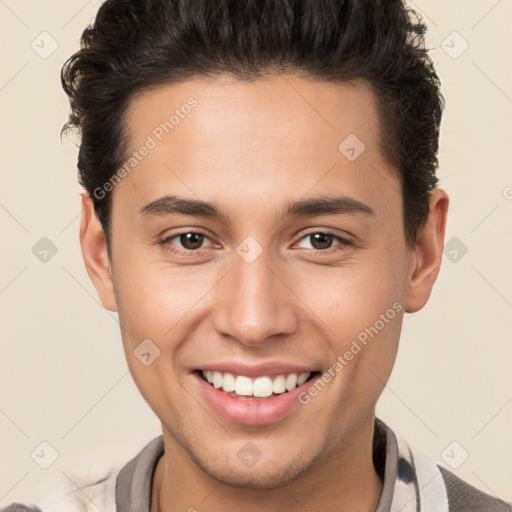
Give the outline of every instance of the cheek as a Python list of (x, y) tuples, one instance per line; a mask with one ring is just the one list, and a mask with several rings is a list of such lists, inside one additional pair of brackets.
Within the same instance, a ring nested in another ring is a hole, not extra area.
[(118, 304), (120, 320), (134, 342), (140, 338), (148, 338), (161, 341), (172, 338), (172, 332), (208, 291), (214, 282), (213, 276), (209, 276), (207, 272), (197, 270), (192, 267), (176, 269), (161, 263), (141, 260), (126, 260), (119, 265), (117, 270), (114, 274), (116, 299)]
[(333, 365), (340, 355), (343, 369), (335, 371), (341, 378), (336, 380), (335, 386), (345, 390), (340, 396), (340, 400), (350, 400), (349, 395), (368, 403), (379, 395), (392, 369), (396, 355), (403, 316), (404, 270), (400, 263), (401, 255), (376, 250), (372, 257), (353, 262), (349, 266), (332, 269), (302, 278), (302, 288), (298, 293), (307, 298), (308, 304), (321, 320), (324, 326)]
[[(395, 302), (402, 303), (405, 286), (405, 270), (395, 261), (401, 259), (400, 255), (389, 255), (385, 257), (367, 257), (351, 261), (346, 265), (335, 268), (317, 267), (303, 273), (297, 283), (297, 295), (304, 297), (307, 304), (318, 316), (330, 331), (332, 336), (341, 340), (352, 339), (379, 320), (381, 315), (386, 313)], [(394, 315), (395, 311), (391, 311), (389, 316)]]

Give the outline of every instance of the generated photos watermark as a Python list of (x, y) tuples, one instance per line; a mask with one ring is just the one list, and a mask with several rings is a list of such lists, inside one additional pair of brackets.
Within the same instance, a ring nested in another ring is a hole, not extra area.
[(342, 355), (338, 355), (336, 361), (306, 390), (301, 392), (298, 396), (298, 401), (304, 405), (310, 403), (311, 399), (318, 395), (332, 379), (347, 366), (362, 349), (367, 346), (369, 341), (379, 334), (384, 328), (388, 324), (394, 319), (396, 315), (402, 311), (403, 305), (395, 301), (385, 313), (381, 314), (374, 324), (362, 330), (352, 342), (349, 348)]
[(175, 109), (173, 115), (170, 116), (168, 120), (162, 122), (152, 130), (151, 134), (147, 136), (145, 141), (124, 163), (109, 179), (102, 187), (98, 187), (93, 190), (93, 195), (96, 199), (101, 200), (105, 198), (123, 178), (127, 176), (145, 157), (149, 155), (151, 150), (155, 149), (162, 140), (191, 112), (193, 108), (197, 106), (199, 102), (193, 97), (189, 97), (186, 103)]

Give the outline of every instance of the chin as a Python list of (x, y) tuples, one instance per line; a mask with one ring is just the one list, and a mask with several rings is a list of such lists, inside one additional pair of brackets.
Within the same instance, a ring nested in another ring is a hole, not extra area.
[(227, 461), (224, 456), (218, 458), (224, 462), (212, 462), (212, 459), (202, 460), (190, 453), (193, 462), (205, 473), (212, 478), (228, 486), (239, 488), (259, 490), (268, 489), (277, 489), (291, 482), (311, 468), (320, 455), (306, 458), (303, 452), (287, 459), (280, 455), (279, 459), (269, 458), (265, 461), (263, 457), (251, 467), (246, 467), (236, 458)]
[(259, 490), (269, 490), (279, 488), (289, 483), (303, 471), (292, 464), (289, 468), (266, 468), (242, 470), (238, 468), (230, 468), (226, 476), (226, 470), (221, 471), (220, 468), (210, 467), (201, 467), (201, 469), (211, 477), (227, 486), (237, 488)]

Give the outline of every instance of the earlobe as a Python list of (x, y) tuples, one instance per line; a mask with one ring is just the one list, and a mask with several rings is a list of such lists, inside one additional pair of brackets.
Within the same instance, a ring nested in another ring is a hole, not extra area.
[(87, 272), (93, 283), (98, 293), (100, 299), (105, 308), (113, 312), (117, 312), (117, 306), (115, 298), (110, 260), (108, 256), (106, 240), (103, 230), (96, 214), (92, 200), (85, 191), (82, 195), (82, 207), (80, 229), (80, 242), (85, 265)]
[(437, 189), (431, 193), (428, 219), (418, 236), (415, 248), (411, 252), (407, 296), (405, 302), (405, 311), (409, 313), (415, 312), (423, 308), (428, 301), (439, 272), (442, 258), (449, 199), (445, 191)]

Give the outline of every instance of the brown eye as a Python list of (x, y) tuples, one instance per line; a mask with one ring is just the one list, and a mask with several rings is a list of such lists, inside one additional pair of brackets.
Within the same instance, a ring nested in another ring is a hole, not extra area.
[(309, 236), (311, 240), (311, 245), (313, 248), (318, 250), (327, 249), (331, 247), (335, 236), (324, 233), (316, 233)]
[(300, 242), (303, 248), (307, 249), (320, 250), (326, 250), (338, 244), (334, 244), (334, 240), (338, 240), (342, 241), (343, 240), (339, 237), (329, 233), (319, 232), (311, 233), (303, 237)]
[(191, 232), (192, 233), (186, 233), (179, 235), (179, 241), (183, 248), (189, 250), (193, 250), (201, 248), (204, 241), (205, 236), (199, 233), (195, 233)]
[(183, 232), (168, 237), (160, 242), (162, 246), (171, 251), (184, 253), (188, 252), (193, 253), (198, 250), (207, 247), (209, 239), (205, 233), (197, 232)]
[(335, 234), (327, 231), (318, 231), (303, 235), (297, 245), (302, 249), (310, 250), (314, 254), (321, 255), (323, 252), (326, 255), (331, 254), (337, 251), (344, 251), (355, 244), (350, 241)]

